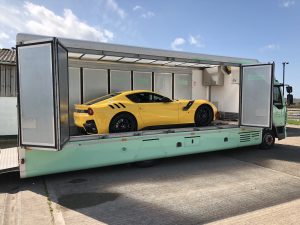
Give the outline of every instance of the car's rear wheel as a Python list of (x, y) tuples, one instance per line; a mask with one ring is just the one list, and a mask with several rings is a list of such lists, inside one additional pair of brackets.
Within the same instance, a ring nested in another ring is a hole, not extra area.
[(135, 118), (132, 114), (128, 113), (121, 113), (119, 114), (118, 114), (114, 117), (113, 118), (110, 123), (109, 130), (110, 133), (118, 133), (125, 132), (136, 131), (137, 129), (137, 123)]
[(196, 126), (206, 126), (210, 124), (212, 122), (213, 118), (213, 112), (212, 108), (208, 105), (200, 105), (196, 111), (195, 116), (195, 122)]

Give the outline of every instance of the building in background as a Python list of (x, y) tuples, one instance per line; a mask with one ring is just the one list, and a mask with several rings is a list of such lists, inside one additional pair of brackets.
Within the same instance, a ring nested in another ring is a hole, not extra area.
[(0, 49), (0, 136), (17, 135), (17, 97), (16, 99), (17, 91), (17, 80), (16, 57), (16, 52), (14, 48), (10, 49)]
[(0, 97), (16, 97), (16, 89), (17, 85), (16, 72), (16, 52), (14, 48), (12, 49), (0, 49)]

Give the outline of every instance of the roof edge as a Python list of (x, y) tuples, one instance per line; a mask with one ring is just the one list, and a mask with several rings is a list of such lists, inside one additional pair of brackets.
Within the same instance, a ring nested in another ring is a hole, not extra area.
[[(226, 63), (249, 64), (255, 64), (260, 62), (256, 59), (244, 58), (225, 56), (214, 55), (188, 52), (168, 50), (150, 48), (124, 45), (107, 43), (101, 42), (72, 39), (57, 37), (62, 44), (66, 47), (71, 49), (84, 50), (91, 50), (102, 51), (117, 52), (128, 53), (138, 55), (143, 55), (163, 57), (173, 58), (181, 58), (193, 60), (206, 61), (212, 61)], [(29, 42), (31, 41), (53, 38), (55, 37), (32, 34), (22, 33), (17, 33), (16, 40), (17, 44), (20, 44), (24, 42)]]

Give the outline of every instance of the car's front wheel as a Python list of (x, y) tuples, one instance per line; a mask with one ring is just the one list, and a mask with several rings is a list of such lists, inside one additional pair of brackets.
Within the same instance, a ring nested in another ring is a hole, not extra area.
[(196, 126), (206, 126), (210, 124), (212, 122), (213, 118), (213, 112), (212, 108), (208, 105), (200, 105), (196, 111), (195, 116), (195, 122)]
[(110, 123), (109, 130), (110, 133), (118, 133), (125, 132), (136, 131), (137, 129), (137, 123), (135, 118), (132, 114), (128, 113), (120, 113), (113, 117), (113, 118)]

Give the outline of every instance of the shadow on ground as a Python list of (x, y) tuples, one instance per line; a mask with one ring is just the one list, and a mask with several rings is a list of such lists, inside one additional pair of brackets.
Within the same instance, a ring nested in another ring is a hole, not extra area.
[(300, 126), (296, 127), (287, 127), (287, 133), (288, 137), (300, 137)]

